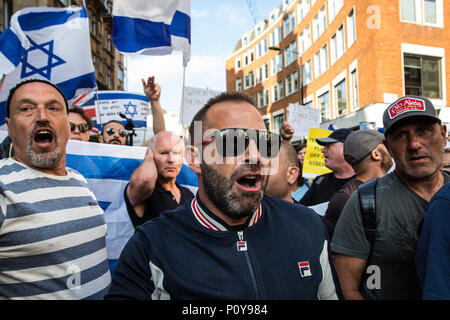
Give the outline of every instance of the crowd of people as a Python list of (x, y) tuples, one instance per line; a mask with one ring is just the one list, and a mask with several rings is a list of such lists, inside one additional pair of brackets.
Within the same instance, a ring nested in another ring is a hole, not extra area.
[[(130, 220), (136, 231), (126, 244), (112, 275), (108, 266), (105, 235), (107, 226), (98, 201), (81, 174), (66, 166), (66, 146), (69, 139), (89, 141), (93, 123), (80, 107), (70, 106), (58, 86), (43, 80), (28, 80), (18, 84), (10, 91), (6, 105), (8, 136), (1, 144), (0, 178), (0, 298), (11, 299), (264, 299), (450, 299), (450, 240), (448, 236), (450, 189), (450, 180), (446, 126), (442, 124), (431, 101), (425, 97), (405, 96), (388, 106), (383, 115), (384, 134), (374, 129), (355, 130), (348, 128), (336, 129), (328, 137), (318, 138), (329, 173), (318, 176), (311, 181), (302, 176), (306, 145), (292, 146), (293, 128), (285, 120), (279, 134), (268, 131), (252, 98), (240, 92), (224, 92), (209, 100), (195, 115), (190, 125), (188, 141), (166, 130), (160, 101), (161, 89), (152, 76), (141, 82), (152, 107), (154, 136), (144, 143), (147, 149), (144, 159), (131, 176), (123, 195)], [(125, 145), (127, 133), (120, 119), (103, 124), (99, 137), (100, 143)], [(198, 190), (196, 194), (176, 182), (185, 158), (198, 180)], [(314, 210), (316, 205), (325, 207), (323, 214)]]

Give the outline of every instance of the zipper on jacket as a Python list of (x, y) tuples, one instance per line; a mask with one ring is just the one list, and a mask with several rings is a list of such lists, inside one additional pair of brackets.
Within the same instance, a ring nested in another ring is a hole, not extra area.
[(260, 295), (256, 281), (256, 279), (247, 250), (247, 244), (243, 236), (243, 231), (239, 231), (237, 232), (239, 240), (237, 243), (237, 250), (243, 252), (243, 253), (245, 257), (253, 286), (256, 295), (256, 299), (260, 300), (261, 299)]

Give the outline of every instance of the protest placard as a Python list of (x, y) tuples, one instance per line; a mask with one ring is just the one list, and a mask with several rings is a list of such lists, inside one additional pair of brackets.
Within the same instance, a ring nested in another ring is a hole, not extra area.
[(319, 145), (316, 140), (317, 138), (328, 137), (332, 131), (324, 129), (316, 128), (310, 128), (308, 136), (306, 151), (305, 157), (303, 165), (303, 177), (308, 178), (313, 178), (319, 175), (326, 174), (332, 171), (325, 166), (324, 161), (324, 156), (321, 151), (323, 146)]
[(301, 106), (298, 103), (294, 104), (290, 103), (289, 106), (288, 123), (293, 127), (294, 131), (294, 136), (307, 137), (309, 133), (309, 128), (318, 128), (320, 124), (320, 110), (312, 108)]
[(221, 92), (215, 90), (190, 87), (184, 87), (183, 96), (182, 111), (179, 113), (182, 115), (180, 119), (180, 124), (187, 126), (189, 126), (194, 116), (206, 103), (209, 99), (219, 94)]

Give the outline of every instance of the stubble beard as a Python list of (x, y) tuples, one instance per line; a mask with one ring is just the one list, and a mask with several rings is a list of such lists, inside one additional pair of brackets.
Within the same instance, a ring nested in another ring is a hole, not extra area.
[(208, 197), (215, 206), (228, 217), (234, 220), (238, 220), (249, 216), (254, 213), (260, 204), (267, 184), (267, 176), (263, 176), (263, 180), (261, 182), (261, 190), (258, 192), (244, 192), (237, 194), (232, 191), (233, 183), (239, 171), (235, 171), (229, 180), (211, 166), (203, 163), (201, 166), (203, 184)]
[(36, 152), (32, 147), (33, 140), (32, 131), (30, 133), (29, 142), (26, 151), (28, 159), (33, 166), (37, 168), (46, 169), (52, 169), (56, 167), (62, 156), (62, 151), (59, 143), (55, 135), (53, 138), (55, 139), (55, 149), (52, 151)]

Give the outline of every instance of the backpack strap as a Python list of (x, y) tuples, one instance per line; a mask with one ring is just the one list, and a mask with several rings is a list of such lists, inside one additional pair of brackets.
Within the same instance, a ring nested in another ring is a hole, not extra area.
[(364, 229), (365, 235), (367, 239), (370, 244), (370, 252), (367, 260), (368, 262), (372, 254), (374, 241), (375, 241), (377, 224), (376, 226), (376, 187), (378, 179), (377, 178), (362, 185), (358, 188), (358, 192), (361, 216)]

